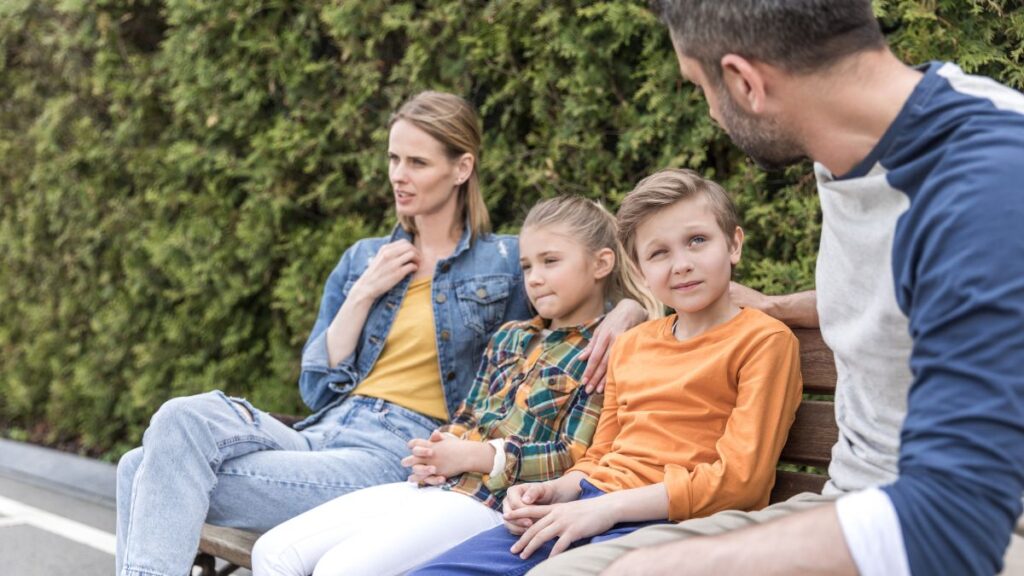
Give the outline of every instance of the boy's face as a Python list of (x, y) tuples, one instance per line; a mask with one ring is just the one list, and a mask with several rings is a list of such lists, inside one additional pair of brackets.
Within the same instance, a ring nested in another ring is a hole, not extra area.
[(743, 237), (742, 230), (737, 227), (730, 239), (720, 228), (703, 195), (680, 201), (652, 215), (640, 224), (636, 231), (636, 250), (640, 268), (646, 284), (658, 300), (672, 308), (681, 316), (717, 315), (728, 309), (730, 303), (728, 292), (732, 268), (740, 259)]

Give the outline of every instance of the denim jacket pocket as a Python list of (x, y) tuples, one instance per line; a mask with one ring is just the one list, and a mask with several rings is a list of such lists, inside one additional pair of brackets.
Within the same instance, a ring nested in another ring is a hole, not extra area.
[(465, 323), (478, 333), (487, 335), (494, 331), (503, 319), (509, 296), (511, 276), (486, 276), (474, 278), (463, 282), (456, 286), (456, 294), (460, 313)]

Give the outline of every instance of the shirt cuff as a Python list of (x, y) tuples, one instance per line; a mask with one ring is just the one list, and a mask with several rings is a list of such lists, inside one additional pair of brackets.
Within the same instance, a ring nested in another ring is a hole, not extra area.
[(329, 369), (329, 359), (327, 347), (327, 330), (324, 331), (307, 344), (303, 352), (301, 363), (303, 368), (318, 368)]
[(889, 497), (876, 487), (841, 497), (836, 503), (836, 510), (845, 540), (859, 572), (863, 576), (911, 576), (898, 515)]
[(487, 442), (495, 448), (495, 454), (493, 464), (489, 476), (493, 478), (503, 476), (506, 463), (506, 454), (504, 448), (504, 440), (500, 439), (494, 439)]

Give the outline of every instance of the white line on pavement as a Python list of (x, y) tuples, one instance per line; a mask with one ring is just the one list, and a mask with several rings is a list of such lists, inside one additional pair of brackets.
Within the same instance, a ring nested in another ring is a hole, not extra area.
[(116, 539), (114, 535), (92, 527), (0, 496), (0, 513), (24, 524), (28, 524), (70, 540), (75, 541), (111, 555), (115, 555)]
[(0, 528), (11, 526), (25, 525), (25, 521), (18, 518), (0, 518)]

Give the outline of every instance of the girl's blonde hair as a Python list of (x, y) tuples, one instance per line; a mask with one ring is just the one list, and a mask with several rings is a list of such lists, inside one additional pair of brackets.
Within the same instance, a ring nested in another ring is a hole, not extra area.
[[(414, 96), (403, 104), (391, 117), (388, 125), (389, 129), (399, 120), (407, 121), (428, 134), (443, 145), (450, 160), (454, 161), (467, 152), (474, 157), (473, 169), (469, 178), (458, 187), (458, 213), (463, 221), (468, 220), (472, 240), (491, 229), (488, 210), (482, 196), (478, 173), (481, 156), (482, 133), (480, 119), (472, 105), (461, 97), (448, 93), (425, 91)], [(413, 235), (417, 232), (414, 219), (400, 214), (399, 222), (406, 231)]]
[(541, 201), (530, 210), (523, 224), (521, 235), (528, 229), (559, 225), (567, 227), (570, 235), (594, 252), (607, 248), (613, 251), (615, 258), (614, 268), (608, 276), (604, 288), (604, 297), (614, 303), (624, 298), (630, 298), (640, 303), (647, 311), (651, 319), (663, 316), (663, 306), (643, 285), (640, 274), (632, 260), (626, 256), (622, 245), (618, 239), (618, 228), (615, 218), (602, 204), (579, 196), (572, 195), (557, 197)]

